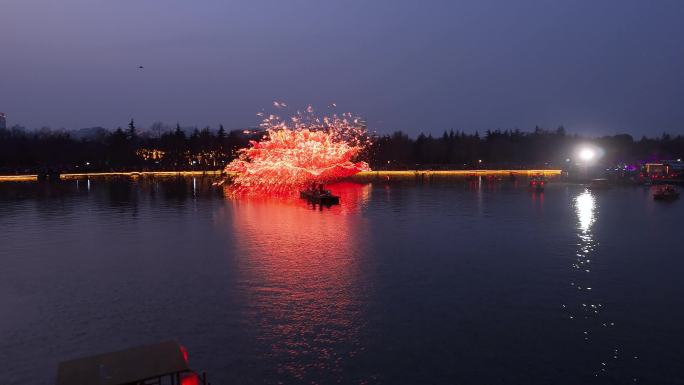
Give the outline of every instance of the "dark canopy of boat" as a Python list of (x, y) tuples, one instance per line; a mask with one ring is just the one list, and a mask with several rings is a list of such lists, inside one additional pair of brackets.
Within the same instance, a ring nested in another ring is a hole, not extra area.
[(66, 361), (59, 364), (56, 385), (120, 385), (129, 384), (148, 379), (190, 371), (181, 347), (176, 341), (168, 341), (156, 344), (136, 347), (120, 351), (108, 353)]

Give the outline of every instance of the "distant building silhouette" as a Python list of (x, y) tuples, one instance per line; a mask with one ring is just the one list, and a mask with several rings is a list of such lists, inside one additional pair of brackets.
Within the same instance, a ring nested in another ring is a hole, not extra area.
[(6, 129), (6, 117), (5, 113), (0, 112), (0, 129)]

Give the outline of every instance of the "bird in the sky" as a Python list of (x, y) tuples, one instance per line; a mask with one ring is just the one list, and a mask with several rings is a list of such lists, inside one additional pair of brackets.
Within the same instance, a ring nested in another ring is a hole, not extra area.
[(137, 67), (139, 68), (137, 69), (141, 69), (145, 68), (141, 65)]

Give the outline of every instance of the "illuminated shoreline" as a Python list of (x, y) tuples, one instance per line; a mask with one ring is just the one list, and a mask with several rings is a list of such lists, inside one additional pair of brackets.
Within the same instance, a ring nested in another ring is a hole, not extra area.
[[(132, 178), (141, 177), (164, 177), (187, 176), (219, 176), (223, 173), (220, 171), (146, 171), (144, 172), (105, 172), (83, 173), (68, 173), (60, 174), (60, 179), (64, 180), (79, 179), (116, 177), (128, 177)], [(0, 175), (0, 182), (25, 181), (38, 181), (38, 174), (31, 174), (29, 175)]]
[[(366, 180), (379, 178), (384, 179), (397, 179), (435, 177), (456, 177), (479, 176), (508, 176), (512, 174), (518, 176), (529, 176), (537, 174), (542, 174), (546, 176), (559, 176), (562, 170), (547, 170), (529, 169), (527, 170), (405, 170), (369, 171), (361, 172), (353, 176), (352, 179), (359, 179)], [(60, 175), (60, 179), (66, 180), (111, 177), (164, 177), (187, 176), (218, 176), (222, 175), (222, 171), (218, 170), (216, 171), (156, 171), (134, 172), (106, 172), (84, 173), (66, 173)], [(38, 180), (38, 175), (33, 174), (29, 175), (0, 175), (0, 182), (29, 182)]]
[(562, 170), (552, 170), (530, 169), (514, 170), (510, 169), (500, 170), (493, 170), (483, 169), (481, 170), (400, 170), (402, 171), (393, 170), (367, 171), (358, 173), (353, 177), (383, 177), (387, 176), (410, 177), (425, 175), (450, 176), (467, 176), (490, 175), (506, 176), (510, 175), (529, 176), (538, 174), (542, 174), (546, 176), (555, 176), (560, 175)]

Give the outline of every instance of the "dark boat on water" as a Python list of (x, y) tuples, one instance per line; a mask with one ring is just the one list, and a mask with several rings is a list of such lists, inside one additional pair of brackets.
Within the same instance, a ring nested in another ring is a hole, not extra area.
[(607, 189), (611, 187), (611, 183), (610, 180), (604, 178), (600, 178), (598, 179), (594, 179), (589, 183), (588, 187), (593, 190)]
[(60, 180), (61, 174), (60, 172), (52, 169), (43, 169), (45, 170), (40, 170), (37, 174), (37, 180), (40, 181), (56, 181)]
[(319, 185), (318, 188), (313, 187), (300, 191), (300, 198), (305, 199), (310, 203), (314, 204), (327, 205), (334, 205), (339, 204), (340, 200), (339, 196), (334, 195), (328, 190), (323, 189), (323, 185)]
[(656, 190), (653, 195), (654, 200), (668, 201), (678, 199), (680, 194), (670, 185), (665, 186), (661, 187)]
[(530, 180), (529, 184), (529, 188), (534, 191), (541, 192), (543, 192), (545, 187), (546, 181), (543, 175), (534, 175)]

